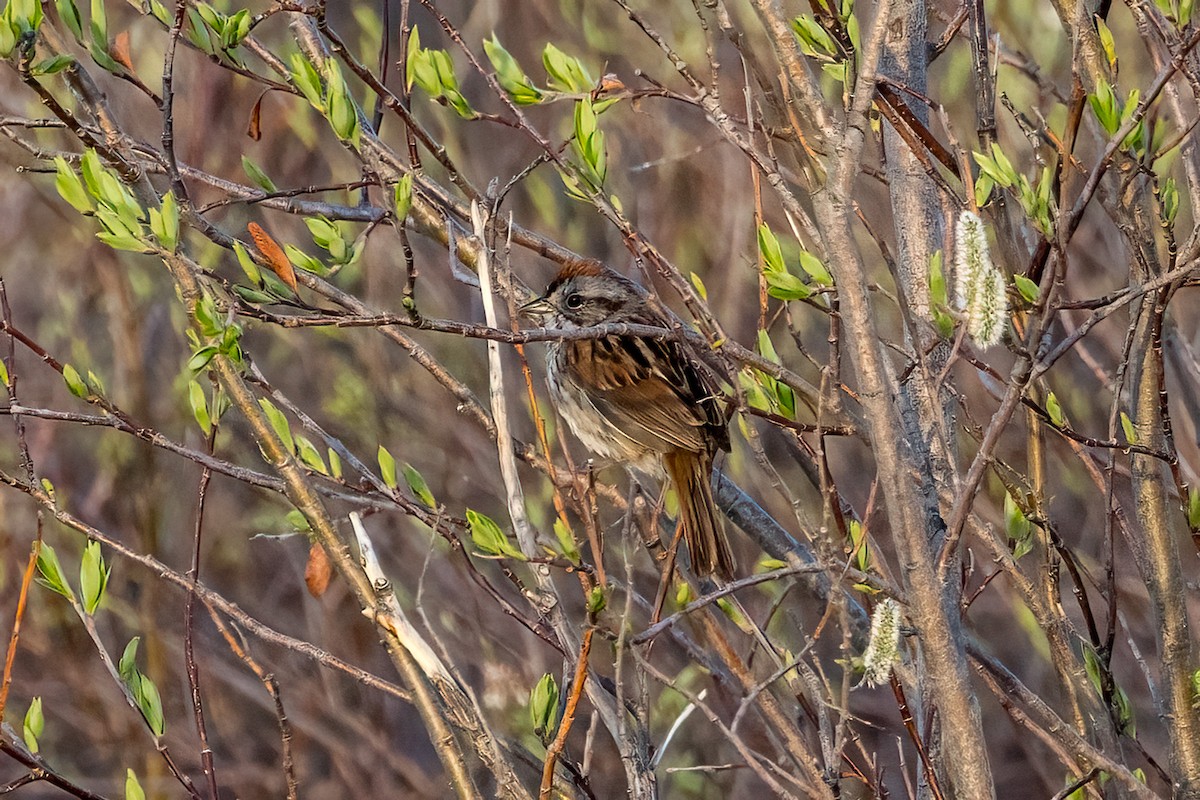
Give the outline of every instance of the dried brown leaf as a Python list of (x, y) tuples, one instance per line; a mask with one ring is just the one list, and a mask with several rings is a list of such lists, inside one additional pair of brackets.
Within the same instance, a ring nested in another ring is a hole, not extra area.
[(325, 593), (332, 576), (332, 568), (327, 554), (321, 544), (314, 542), (311, 546), (305, 570), (305, 583), (310, 594), (314, 597), (319, 598)]
[(262, 133), (261, 124), (261, 120), (262, 104), (268, 90), (260, 94), (251, 111), (247, 131), (247, 136), (255, 141), (261, 140)]
[(608, 73), (603, 76), (599, 85), (593, 94), (593, 98), (597, 97), (604, 94), (616, 93), (626, 90), (626, 86), (614, 73)]
[(247, 228), (257, 248), (267, 262), (267, 264), (276, 275), (295, 292), (297, 292), (297, 281), (294, 269), (283, 249), (261, 226), (254, 222), (250, 222)]
[(116, 35), (111, 51), (112, 57), (132, 74), (136, 74), (131, 60), (130, 45), (130, 35), (128, 31), (122, 31)]

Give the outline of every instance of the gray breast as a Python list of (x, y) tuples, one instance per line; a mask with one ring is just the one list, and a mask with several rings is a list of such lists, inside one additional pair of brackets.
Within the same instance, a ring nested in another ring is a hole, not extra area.
[(547, 377), (552, 396), (556, 406), (576, 437), (593, 454), (603, 459), (608, 459), (649, 476), (660, 478), (664, 475), (659, 453), (650, 450), (630, 437), (612, 424), (597, 408), (584, 389), (571, 378), (566, 367), (560, 344), (551, 346), (547, 363)]

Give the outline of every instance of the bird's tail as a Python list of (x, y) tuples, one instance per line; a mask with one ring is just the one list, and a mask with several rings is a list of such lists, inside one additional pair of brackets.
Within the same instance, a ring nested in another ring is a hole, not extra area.
[(680, 520), (689, 552), (693, 571), (700, 576), (716, 573), (725, 579), (732, 579), (735, 562), (715, 507), (711, 486), (712, 462), (709, 454), (675, 451), (664, 455), (664, 466), (679, 498)]

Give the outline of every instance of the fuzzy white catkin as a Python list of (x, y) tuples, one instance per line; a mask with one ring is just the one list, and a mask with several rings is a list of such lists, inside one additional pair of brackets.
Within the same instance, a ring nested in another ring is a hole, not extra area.
[(992, 266), (983, 220), (976, 213), (965, 210), (960, 213), (955, 230), (955, 258), (956, 298), (958, 309), (968, 309), (978, 292), (980, 276)]
[(875, 686), (889, 681), (893, 665), (899, 660), (900, 608), (896, 601), (890, 598), (884, 598), (876, 607), (873, 612), (869, 642), (863, 656), (864, 678), (868, 686)]
[(956, 298), (959, 309), (963, 311), (966, 317), (968, 334), (982, 347), (989, 347), (999, 343), (1002, 339), (1008, 314), (1007, 283), (1003, 274), (994, 265), (990, 256), (984, 223), (978, 215), (970, 211), (962, 211), (956, 226)]
[(982, 347), (990, 347), (1001, 342), (1008, 316), (1008, 307), (1005, 278), (999, 270), (992, 268), (983, 278), (973, 306), (968, 309), (968, 331), (972, 338)]

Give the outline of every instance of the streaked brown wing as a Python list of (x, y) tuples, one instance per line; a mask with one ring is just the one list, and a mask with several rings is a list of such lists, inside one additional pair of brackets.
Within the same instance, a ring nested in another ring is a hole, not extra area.
[(572, 342), (568, 352), (567, 365), (578, 384), (585, 388), (597, 409), (610, 423), (645, 447), (661, 452), (678, 449), (699, 452), (718, 446), (727, 447), (727, 434), (723, 417), (699, 375), (672, 342), (624, 337), (609, 337), (603, 339)]

